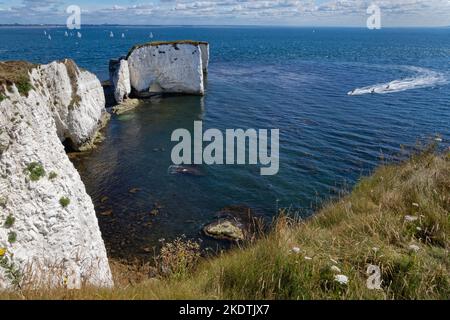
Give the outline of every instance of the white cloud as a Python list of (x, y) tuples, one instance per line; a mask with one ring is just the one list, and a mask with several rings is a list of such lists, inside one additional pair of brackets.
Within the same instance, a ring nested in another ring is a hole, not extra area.
[[(87, 23), (158, 24), (226, 24), (230, 23), (247, 24), (349, 25), (356, 25), (363, 26), (367, 17), (366, 10), (371, 3), (375, 3), (380, 6), (384, 20), (388, 25), (450, 25), (450, 0), (214, 0), (195, 1), (181, 0), (143, 0), (147, 3), (137, 4), (126, 3), (122, 0), (117, 4), (114, 0), (108, 5), (93, 5), (89, 0), (78, 0), (84, 13), (83, 20)], [(61, 23), (65, 22), (65, 14), (64, 10), (67, 5), (63, 0), (22, 0), (20, 5), (11, 6), (8, 14), (0, 13), (0, 21), (12, 22)]]

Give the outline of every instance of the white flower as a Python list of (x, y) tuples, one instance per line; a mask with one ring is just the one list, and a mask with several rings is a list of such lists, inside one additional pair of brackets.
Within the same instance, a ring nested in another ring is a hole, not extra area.
[(330, 268), (333, 272), (340, 273), (341, 272), (340, 268), (334, 265)]
[(304, 259), (307, 260), (312, 260), (312, 258), (308, 256), (305, 256)]
[(374, 247), (371, 249), (375, 252), (378, 252), (379, 250), (379, 248), (378, 247)]
[(418, 207), (419, 207), (419, 204), (417, 203), (412, 203), (413, 206)]
[(349, 281), (347, 276), (340, 274), (339, 274), (335, 276), (334, 280), (337, 282), (341, 284), (345, 284), (345, 286), (348, 282)]
[(420, 247), (416, 245), (412, 244), (410, 246), (409, 244), (409, 249), (415, 252), (419, 251), (420, 249)]
[(405, 218), (405, 221), (410, 222), (412, 222), (418, 220), (418, 217), (417, 216), (413, 216), (407, 215), (403, 218)]
[(422, 228), (420, 227), (416, 227), (416, 230), (421, 231), (422, 231)]
[(297, 254), (300, 253), (301, 249), (298, 247), (293, 247), (292, 249), (292, 253), (293, 252)]

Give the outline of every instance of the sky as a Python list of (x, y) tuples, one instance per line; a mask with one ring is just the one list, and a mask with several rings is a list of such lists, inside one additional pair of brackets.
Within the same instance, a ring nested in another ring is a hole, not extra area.
[(427, 27), (442, 26), (450, 26), (450, 0), (201, 0), (197, 1), (177, 0), (0, 0), (0, 24), (20, 23), (25, 24), (65, 24), (68, 16), (65, 9), (70, 5), (78, 5), (81, 9), (81, 24), (94, 24), (167, 25), (279, 25), (302, 26), (342, 26), (365, 27), (367, 19), (370, 15), (365, 11), (372, 3), (380, 6), (382, 27), (400, 27), (423, 26)]

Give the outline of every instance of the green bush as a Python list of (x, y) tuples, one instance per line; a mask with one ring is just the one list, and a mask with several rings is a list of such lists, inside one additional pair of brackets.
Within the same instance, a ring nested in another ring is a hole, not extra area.
[(30, 175), (30, 179), (33, 181), (37, 181), (42, 177), (45, 175), (45, 171), (43, 167), (40, 163), (36, 162), (31, 162), (27, 167), (27, 169)]
[(9, 216), (7, 217), (5, 222), (4, 225), (6, 228), (10, 228), (14, 223), (15, 222), (15, 218), (11, 215), (7, 215)]
[(53, 171), (49, 173), (49, 179), (52, 180), (56, 178), (57, 176), (57, 174)]
[(12, 231), (8, 233), (8, 241), (9, 243), (13, 243), (16, 242), (17, 238), (17, 234), (14, 232)]
[(66, 197), (61, 197), (59, 201), (59, 202), (63, 208), (66, 208), (70, 203), (70, 199)]

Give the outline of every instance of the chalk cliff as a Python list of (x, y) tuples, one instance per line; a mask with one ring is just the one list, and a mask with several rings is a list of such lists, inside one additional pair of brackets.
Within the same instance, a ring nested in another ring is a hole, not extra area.
[[(78, 173), (66, 154), (62, 141), (66, 140), (75, 148), (81, 148), (91, 142), (105, 114), (105, 100), (101, 85), (96, 76), (77, 67), (73, 61), (67, 60), (34, 67), (23, 62), (0, 63), (0, 263), (0, 288), (9, 288), (17, 286), (66, 286), (73, 289), (83, 284), (111, 287), (113, 283), (104, 245), (91, 199), (87, 193)], [(8, 75), (14, 78), (8, 81)]]

